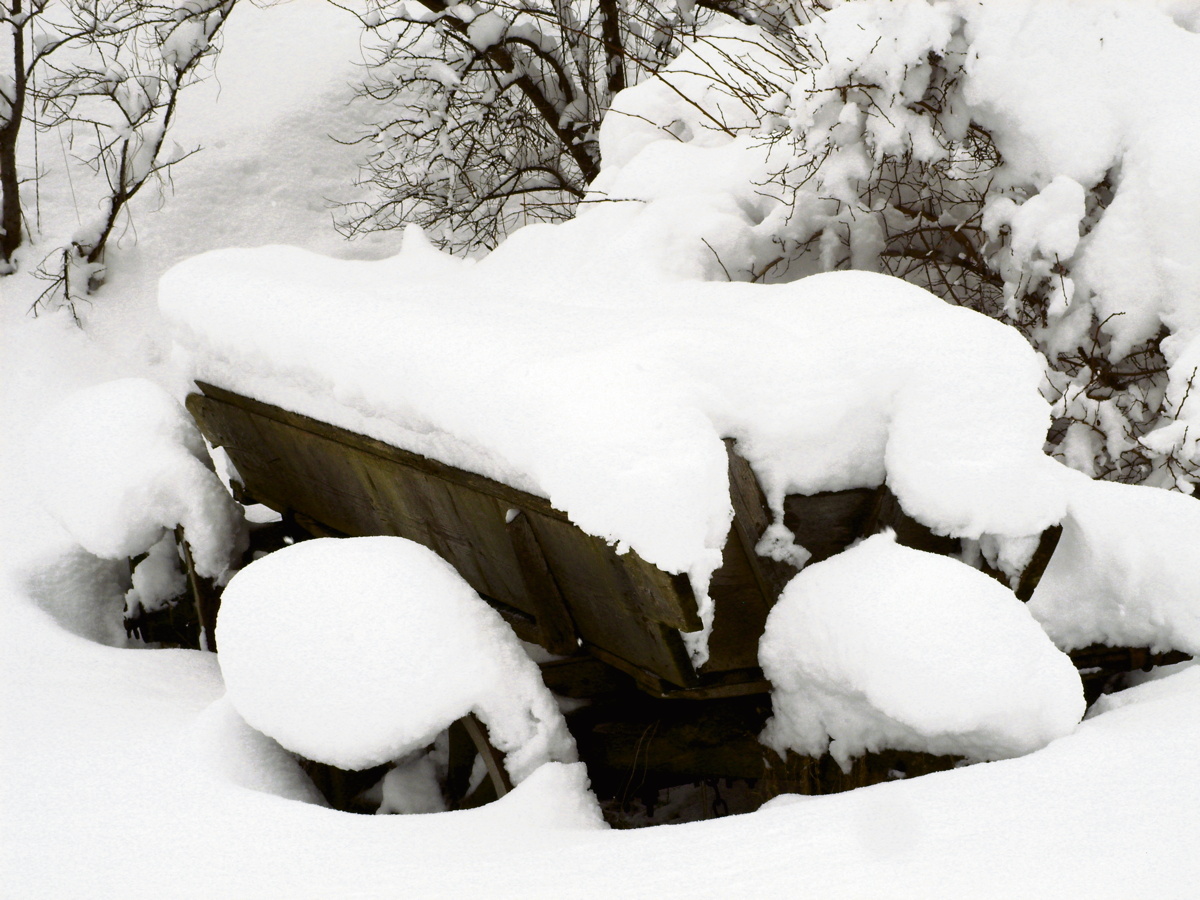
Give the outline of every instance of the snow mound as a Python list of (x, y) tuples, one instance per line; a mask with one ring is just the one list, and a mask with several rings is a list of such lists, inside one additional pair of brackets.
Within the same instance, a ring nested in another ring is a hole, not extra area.
[[(528, 829), (584, 831), (608, 829), (595, 796), (590, 789), (587, 768), (583, 762), (568, 763), (550, 762), (531, 773), (529, 777), (498, 801), (470, 811), (471, 816), (492, 822), (498, 833), (509, 834), (514, 828)], [(526, 880), (519, 891), (522, 896), (528, 896), (529, 884)]]
[(522, 278), (491, 277), (509, 242), (479, 264), (453, 267), (436, 276), (429, 247), (416, 243), (396, 258), (376, 263), (331, 260), (291, 248), (218, 251), (179, 264), (160, 281), (160, 302), (186, 354), (189, 375), (545, 496), (580, 527), (668, 571), (691, 575), (705, 628), (692, 643), (693, 660), (704, 662), (703, 636), (713, 620), (703, 589), (719, 562), (732, 515), (723, 437), (734, 436), (780, 518), (784, 495), (878, 485), (886, 480), (908, 513), (943, 534), (1037, 535), (1066, 511), (1056, 467), (1041, 451), (1050, 420), (1039, 359), (1016, 331), (897, 279), (865, 272), (832, 272), (785, 285), (667, 283), (638, 289), (596, 285), (543, 291)]
[(664, 570), (680, 572), (719, 556), (730, 518), (722, 436), (734, 436), (775, 504), (786, 491), (809, 492), (879, 484), (886, 478), (910, 513), (942, 532), (1035, 534), (1061, 516), (1065, 503), (1041, 448), (1049, 422), (1037, 357), (1015, 331), (894, 278), (862, 272), (829, 273), (787, 285), (671, 284), (635, 291), (594, 287), (545, 295), (526, 284), (489, 275), (507, 244), (481, 263), (420, 280), (431, 269), (423, 258), (410, 269), (405, 255), (378, 263), (336, 261), (288, 248), (221, 251), (194, 258), (172, 269), (160, 283), (160, 302), (187, 357), (191, 375), (543, 494), (586, 530), (631, 547)]
[(900, 546), (890, 534), (880, 534), (799, 574), (789, 583), (769, 617), (759, 652), (760, 664), (773, 685), (773, 714), (762, 740), (780, 752), (789, 748), (816, 757), (828, 750), (844, 768), (854, 756), (889, 748), (990, 760), (1026, 754), (1072, 731), (1086, 709), (1079, 676), (1068, 657), (1056, 649), (1021, 602), (998, 582), (958, 561)]
[(225, 696), (207, 707), (197, 718), (188, 743), (202, 770), (216, 778), (248, 790), (275, 795), (286, 799), (323, 806), (329, 805), (298, 763), (294, 756), (272, 739), (247, 725)]
[(1200, 501), (1176, 492), (1108, 482), (1096, 482), (1069, 471), (1069, 513), (1063, 522), (1063, 535), (1029, 603), (1030, 610), (1057, 645), (1069, 651), (1095, 643), (1116, 646), (1149, 647), (1156, 651), (1177, 650), (1200, 655)]
[(221, 579), (244, 546), (245, 530), (241, 507), (231, 498), (211, 468), (204, 441), (186, 410), (161, 387), (145, 379), (130, 377), (79, 390), (51, 409), (35, 432), (29, 460), (44, 506), (84, 549), (104, 559), (129, 559), (152, 549), (169, 531), (182, 524), (199, 574)]
[(449, 564), (422, 545), (394, 537), (307, 540), (261, 558), (234, 575), (225, 591), (217, 622), (221, 667), (230, 700), (246, 722), (296, 754), (346, 769), (363, 769), (397, 759), (426, 746), (454, 721), (474, 711), (486, 725), (493, 745), (506, 754), (506, 765), (514, 782), (520, 782), (545, 761), (574, 761), (576, 749), (554, 700), (508, 625), (474, 593)]
[(127, 560), (102, 559), (78, 546), (73, 546), (63, 552), (55, 553), (24, 582), (31, 598), (65, 630), (98, 643), (116, 647), (130, 647), (131, 640), (123, 625), (124, 599), (130, 586), (129, 569)]

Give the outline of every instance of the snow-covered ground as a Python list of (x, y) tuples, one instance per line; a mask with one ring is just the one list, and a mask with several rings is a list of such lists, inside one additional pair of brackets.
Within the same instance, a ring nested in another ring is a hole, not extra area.
[(655, 897), (1069, 897), (1192, 897), (1200, 870), (1194, 848), (1200, 829), (1200, 670), (1194, 668), (1121, 694), (1069, 736), (1027, 756), (826, 797), (783, 799), (749, 816), (632, 831), (598, 830), (574, 802), (578, 788), (570, 768), (543, 769), (501, 802), (473, 811), (420, 816), (353, 816), (247, 789), (236, 783), (228, 744), (217, 753), (224, 765), (208, 762), (196, 721), (223, 694), (215, 658), (186, 651), (133, 652), (103, 647), (63, 633), (10, 584), (4, 596), (4, 890), (11, 897), (327, 897), (332, 896)]
[[(419, 816), (353, 816), (314, 805), (312, 789), (277, 745), (245, 726), (229, 707), (215, 656), (193, 651), (128, 649), (120, 623), (119, 563), (83, 551), (44, 508), (46, 461), (28, 459), (43, 414), (74, 390), (121, 377), (143, 376), (180, 391), (167, 328), (157, 312), (157, 281), (167, 269), (193, 254), (222, 247), (286, 244), (345, 258), (381, 258), (399, 249), (398, 236), (348, 246), (333, 234), (325, 202), (353, 177), (353, 152), (323, 137), (354, 122), (344, 103), (358, 45), (350, 22), (328, 4), (299, 0), (279, 7), (243, 6), (230, 19), (219, 79), (197, 89), (180, 113), (179, 141), (202, 140), (207, 149), (178, 168), (175, 197), (157, 212), (149, 201), (137, 211), (137, 240), (118, 247), (109, 282), (83, 314), (82, 332), (62, 312), (30, 319), (25, 312), (42, 285), (22, 275), (0, 281), (0, 417), (0, 723), (0, 871), (6, 897), (304, 897), (409, 895), (427, 897), (821, 896), (838, 897), (1192, 897), (1200, 880), (1200, 667), (1186, 665), (1100, 701), (1070, 733), (1027, 755), (832, 796), (779, 798), (752, 815), (626, 832), (599, 827), (577, 764), (551, 762), (533, 772), (505, 799), (477, 810)], [(1178, 572), (1170, 583), (1113, 563), (1113, 504), (1096, 494), (1072, 494), (1072, 556), (1049, 573), (1043, 604), (1064, 642), (1091, 640), (1115, 615), (1082, 624), (1058, 619), (1078, 588), (1071, 562), (1097, 574), (1096, 592), (1124, 579), (1154, 625), (1154, 597), (1167, 590), (1175, 631), (1132, 623), (1130, 633), (1187, 645), (1197, 633)], [(1149, 548), (1135, 557), (1159, 572), (1197, 552), (1184, 535), (1153, 531), (1154, 522), (1191, 520), (1135, 504), (1148, 520), (1133, 530)], [(66, 189), (48, 177), (43, 211), (72, 221)]]

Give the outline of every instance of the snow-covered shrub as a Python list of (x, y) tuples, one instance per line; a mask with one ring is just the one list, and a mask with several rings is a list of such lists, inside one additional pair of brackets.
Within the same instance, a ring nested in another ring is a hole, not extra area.
[(1072, 731), (1086, 709), (1080, 679), (1068, 656), (1056, 649), (1023, 604), (995, 580), (955, 560), (906, 548), (884, 533), (801, 572), (789, 583), (769, 617), (759, 650), (760, 662), (773, 687), (773, 715), (762, 740), (780, 752), (790, 749), (816, 757), (827, 751), (846, 769), (853, 756), (889, 748), (988, 760), (1026, 754)]
[(739, 19), (784, 33), (784, 22), (793, 15), (790, 4), (768, 0), (709, 0), (699, 3), (664, 0), (552, 0), (532, 0), (518, 4), (492, 0), (453, 4), (440, 0), (369, 0), (358, 15), (363, 27), (366, 65), (359, 93), (366, 122), (359, 133), (346, 138), (366, 148), (362, 179), (371, 199), (348, 205), (341, 227), (349, 236), (419, 223), (440, 246), (462, 253), (494, 248), (510, 232), (528, 223), (568, 219), (602, 167), (596, 132), (614, 95), (659, 70), (680, 51), (682, 39), (704, 31), (713, 21)]
[(219, 580), (225, 579), (244, 548), (246, 536), (243, 512), (212, 470), (205, 443), (187, 411), (159, 386), (145, 379), (131, 378), (108, 382), (75, 392), (47, 413), (37, 431), (30, 455), (36, 485), (46, 508), (85, 550), (102, 559), (121, 560), (145, 556), (133, 571), (133, 586), (126, 598), (126, 615), (133, 618), (141, 611), (152, 611), (181, 593), (186, 583), (175, 541), (175, 528), (182, 527), (198, 575)]
[[(593, 200), (638, 202), (640, 227), (664, 234), (677, 227), (692, 246), (672, 251), (670, 265), (697, 278), (780, 281), (843, 266), (887, 271), (926, 287), (943, 298), (1015, 324), (1047, 359), (1047, 395), (1056, 407), (1051, 452), (1091, 476), (1188, 490), (1200, 477), (1200, 405), (1188, 398), (1200, 368), (1200, 274), (1194, 248), (1200, 241), (1200, 162), (1194, 146), (1200, 129), (1200, 37), (1156, 5), (1112, 1), (1016, 0), (1005, 3), (864, 0), (836, 5), (795, 32), (787, 67), (753, 27), (704, 38), (656, 77), (619, 95), (600, 133), (606, 168), (594, 184)], [(746, 83), (743, 55), (720, 50), (725, 36), (763, 47), (743, 54), (759, 61), (757, 81)], [(713, 82), (726, 83), (745, 106), (736, 118), (726, 118)], [(691, 190), (690, 207), (680, 207), (680, 184)]]
[(423, 749), (456, 720), (474, 712), (486, 725), (491, 743), (502, 752), (513, 783), (521, 782), (546, 761), (574, 762), (576, 749), (555, 701), (509, 626), (464, 582), (451, 565), (420, 544), (394, 537), (307, 540), (261, 558), (234, 575), (225, 590), (217, 624), (221, 667), (230, 701), (246, 722), (296, 754), (345, 769), (363, 769), (401, 759)]

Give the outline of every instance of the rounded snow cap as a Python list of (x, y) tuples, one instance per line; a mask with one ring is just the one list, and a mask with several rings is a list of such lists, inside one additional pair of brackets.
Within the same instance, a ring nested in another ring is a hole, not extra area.
[(1072, 731), (1085, 710), (1080, 677), (1068, 657), (1056, 648), (1015, 594), (990, 577), (954, 559), (903, 547), (889, 534), (880, 534), (793, 577), (769, 616), (759, 650), (760, 663), (772, 686), (773, 717), (762, 737), (771, 746), (817, 756), (828, 750), (844, 768), (853, 756), (889, 748), (988, 760), (1026, 754)]
[(507, 755), (506, 764), (515, 783), (546, 760), (574, 761), (575, 749), (555, 702), (509, 627), (444, 560), (423, 546), (396, 536), (302, 541), (256, 561), (234, 576), (224, 593), (217, 624), (219, 656), (229, 698), (246, 722), (292, 751), (311, 759), (347, 769), (363, 769), (396, 759), (425, 746), (457, 719), (474, 711), (487, 724), (492, 743)]

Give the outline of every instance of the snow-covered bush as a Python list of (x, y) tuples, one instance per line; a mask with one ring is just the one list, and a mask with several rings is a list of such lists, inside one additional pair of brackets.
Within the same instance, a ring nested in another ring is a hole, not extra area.
[[(1194, 19), (1152, 2), (1025, 0), (1001, 3), (864, 0), (836, 5), (795, 32), (787, 66), (775, 51), (728, 52), (710, 35), (656, 77), (619, 95), (600, 133), (605, 165), (590, 199), (638, 203), (640, 227), (663, 236), (678, 226), (691, 246), (672, 255), (670, 265), (695, 277), (779, 282), (842, 266), (887, 271), (926, 287), (943, 298), (1015, 324), (1047, 359), (1047, 396), (1056, 406), (1051, 452), (1091, 476), (1190, 490), (1200, 477), (1200, 405), (1188, 399), (1200, 367), (1200, 274), (1194, 249), (1200, 241), (1200, 162), (1194, 146), (1200, 129), (1200, 41)], [(764, 33), (743, 26), (719, 36), (768, 46)], [(735, 119), (717, 101), (723, 91), (742, 102)], [(755, 79), (747, 83), (745, 56), (758, 60)], [(690, 188), (688, 214), (681, 215), (680, 185)]]
[(1026, 754), (1072, 731), (1086, 709), (1079, 675), (1067, 656), (1055, 648), (1024, 605), (995, 580), (955, 560), (906, 548), (884, 533), (801, 572), (790, 582), (769, 617), (759, 650), (760, 663), (772, 684), (773, 717), (763, 735), (763, 741), (782, 753), (789, 749), (816, 757), (828, 750), (845, 769), (854, 755), (891, 748), (987, 760)]
[[(453, 722), (473, 712), (486, 724), (492, 745), (505, 754), (505, 764), (514, 783), (520, 783), (544, 762), (574, 762), (576, 748), (554, 699), (508, 625), (433, 551), (400, 537), (306, 540), (257, 560), (235, 575), (225, 590), (217, 624), (221, 668), (230, 701), (246, 722), (296, 754), (345, 769), (363, 769), (404, 758), (429, 746)], [(408, 765), (395, 780), (407, 775), (420, 781), (420, 773)]]
[(135, 618), (140, 611), (152, 611), (182, 593), (186, 583), (175, 541), (175, 530), (181, 526), (198, 575), (220, 581), (226, 578), (246, 545), (244, 514), (212, 470), (205, 444), (188, 412), (158, 385), (144, 379), (132, 378), (107, 382), (76, 392), (47, 412), (29, 452), (33, 478), (46, 508), (85, 550), (102, 559), (121, 560), (145, 556), (133, 571), (133, 585), (126, 598), (126, 617)]
[(366, 122), (361, 132), (348, 138), (366, 149), (362, 181), (371, 199), (348, 205), (341, 227), (349, 235), (419, 223), (439, 245), (459, 252), (493, 248), (511, 231), (527, 223), (568, 219), (602, 166), (596, 133), (614, 95), (657, 71), (679, 52), (682, 38), (695, 35), (716, 19), (754, 21), (781, 32), (791, 6), (771, 0), (702, 0), (698, 3), (669, 0), (538, 0), (513, 4), (504, 0), (452, 3), (441, 0), (370, 0), (358, 14), (367, 46), (364, 81), (359, 90)]

